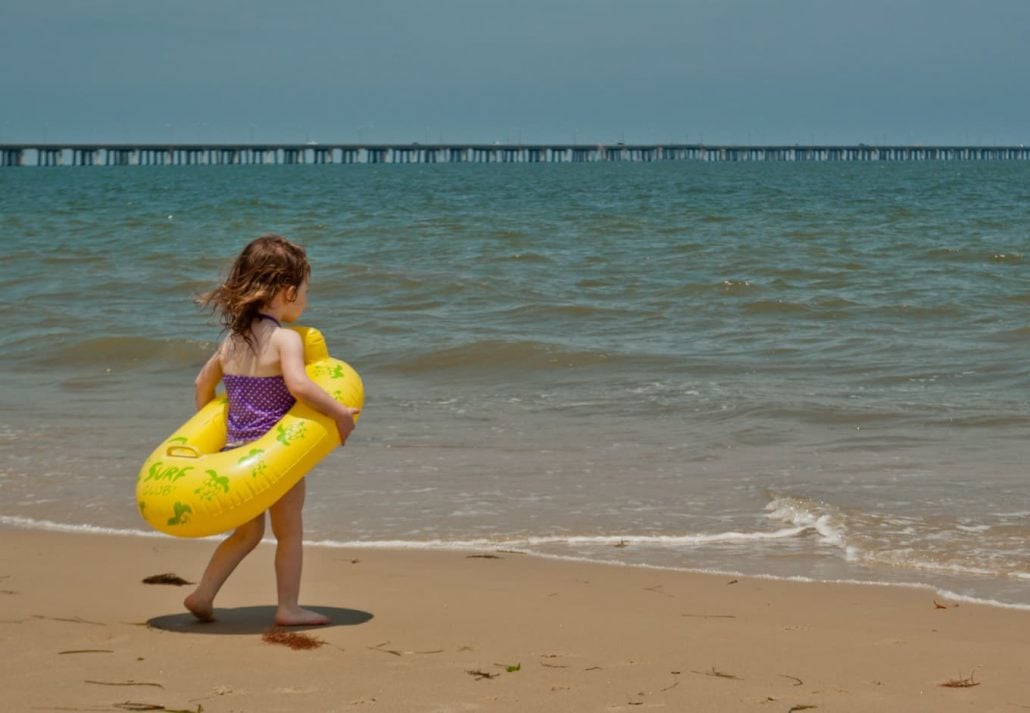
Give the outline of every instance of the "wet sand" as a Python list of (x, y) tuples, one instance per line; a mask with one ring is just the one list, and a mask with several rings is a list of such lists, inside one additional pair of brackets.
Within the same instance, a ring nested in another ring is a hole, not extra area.
[(264, 544), (234, 573), (216, 603), (216, 623), (198, 624), (180, 605), (190, 587), (142, 583), (147, 576), (169, 572), (195, 582), (214, 542), (0, 529), (0, 683), (4, 710), (105, 711), (130, 710), (202, 711), (637, 711), (646, 709), (732, 711), (1017, 711), (1030, 709), (1030, 612), (942, 601), (929, 590), (855, 585), (815, 584), (553, 561), (507, 552), (427, 552), (307, 548), (302, 603), (329, 615), (332, 625), (268, 638), (274, 611), (273, 545)]

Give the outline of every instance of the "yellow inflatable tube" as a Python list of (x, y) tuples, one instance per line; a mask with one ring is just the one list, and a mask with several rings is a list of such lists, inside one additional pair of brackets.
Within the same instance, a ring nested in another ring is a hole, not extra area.
[[(151, 453), (142, 466), (137, 479), (136, 494), (140, 514), (155, 529), (179, 537), (201, 537), (230, 530), (261, 514), (279, 499), (317, 463), (341, 443), (333, 419), (299, 402), (264, 436), (241, 447), (222, 452), (227, 436), (227, 399), (222, 395), (205, 406)], [(292, 327), (303, 338), (307, 375), (343, 405), (361, 409), (364, 397), (363, 385), (357, 373), (346, 363), (330, 357), (322, 333), (309, 327)]]

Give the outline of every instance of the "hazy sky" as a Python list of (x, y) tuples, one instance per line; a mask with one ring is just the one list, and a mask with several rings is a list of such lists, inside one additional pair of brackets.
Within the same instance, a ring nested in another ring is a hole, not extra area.
[(148, 141), (493, 142), (920, 143), (1030, 143), (1030, 0), (367, 0), (160, 0), (1, 0), (0, 15), (0, 141)]

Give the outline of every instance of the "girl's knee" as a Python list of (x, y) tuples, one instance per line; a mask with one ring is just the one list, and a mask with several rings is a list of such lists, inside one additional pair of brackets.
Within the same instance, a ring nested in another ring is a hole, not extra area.
[(281, 542), (303, 537), (303, 528), (302, 519), (299, 511), (295, 513), (288, 512), (286, 513), (279, 513), (277, 517), (272, 517), (272, 531), (277, 541)]
[(264, 535), (265, 524), (263, 515), (246, 523), (235, 530), (232, 536), (238, 540), (241, 544), (251, 549), (257, 546), (261, 541)]
[(301, 537), (303, 530), (303, 510), (305, 489), (303, 479), (270, 508), (269, 513), (273, 533), (278, 541), (295, 537)]

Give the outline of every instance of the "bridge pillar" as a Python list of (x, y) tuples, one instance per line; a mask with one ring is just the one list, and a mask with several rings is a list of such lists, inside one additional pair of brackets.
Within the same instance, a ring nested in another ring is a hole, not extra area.
[(97, 149), (87, 148), (75, 149), (73, 152), (72, 165), (85, 166), (91, 166), (95, 165), (97, 152)]
[(0, 166), (20, 166), (24, 165), (24, 151), (20, 148), (8, 148), (0, 151)]
[(134, 165), (135, 161), (136, 153), (135, 149), (119, 149), (116, 153), (117, 165), (124, 166)]
[(58, 166), (63, 165), (63, 149), (48, 148), (44, 149), (40, 148), (38, 152), (37, 164), (41, 166)]

